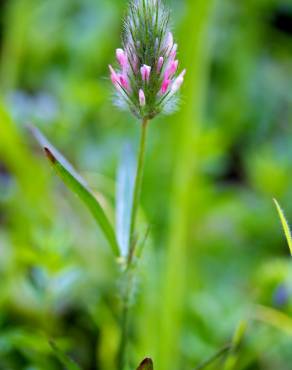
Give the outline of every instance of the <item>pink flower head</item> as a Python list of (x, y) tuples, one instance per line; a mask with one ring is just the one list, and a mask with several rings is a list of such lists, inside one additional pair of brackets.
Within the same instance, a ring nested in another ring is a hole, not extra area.
[(184, 77), (186, 72), (186, 70), (183, 70), (179, 76), (175, 79), (172, 85), (171, 90), (172, 94), (175, 94), (180, 88), (184, 81)]
[(159, 57), (157, 65), (157, 71), (159, 74), (161, 70), (164, 63), (164, 59), (163, 57)]
[(144, 107), (146, 104), (146, 100), (144, 92), (141, 88), (139, 91), (139, 102), (141, 107)]
[(116, 57), (122, 69), (125, 70), (127, 69), (129, 65), (127, 56), (126, 52), (122, 49), (118, 48), (120, 49), (116, 49)]
[(124, 23), (124, 31), (122, 35), (122, 48), (116, 49), (116, 58), (118, 62), (118, 68), (114, 70), (110, 65), (110, 76), (113, 84), (117, 91), (117, 98), (116, 102), (119, 107), (128, 107), (131, 112), (139, 119), (152, 119), (158, 114), (164, 112), (170, 112), (175, 107), (176, 99), (174, 99), (174, 95), (180, 88), (184, 80), (185, 71), (178, 75), (178, 69), (179, 63), (177, 59), (177, 53), (178, 45), (174, 42), (174, 38), (168, 23), (170, 12), (164, 5), (162, 0), (133, 0), (128, 3), (130, 3), (129, 11)]
[(148, 82), (149, 82), (151, 71), (151, 67), (144, 64), (141, 68), (140, 70), (141, 72), (142, 79), (145, 83), (145, 81)]

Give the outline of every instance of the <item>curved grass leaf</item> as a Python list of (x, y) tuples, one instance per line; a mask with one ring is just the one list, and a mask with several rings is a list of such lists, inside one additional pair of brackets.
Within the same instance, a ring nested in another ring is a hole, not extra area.
[(100, 227), (103, 233), (110, 245), (115, 255), (119, 256), (119, 249), (114, 230), (101, 206), (85, 182), (66, 159), (53, 147), (39, 130), (33, 127), (31, 130), (33, 134), (44, 150), (55, 171), (67, 186), (70, 189), (80, 198), (87, 207)]
[(289, 336), (292, 336), (292, 321), (291, 317), (287, 314), (274, 308), (266, 306), (260, 305), (256, 305), (254, 310), (253, 311), (253, 315), (255, 320), (260, 321), (283, 332), (284, 333)]
[(81, 368), (72, 360), (58, 348), (56, 344), (52, 341), (49, 342), (49, 343), (55, 355), (64, 366), (65, 366), (66, 370), (81, 370)]
[(137, 369), (138, 370), (153, 370), (153, 363), (152, 359), (148, 358), (145, 358), (141, 363)]
[(281, 207), (277, 201), (278, 200), (274, 199), (274, 202), (276, 206), (280, 219), (285, 235), (287, 240), (291, 255), (292, 255), (292, 238), (290, 229), (287, 220)]
[(130, 145), (126, 145), (123, 151), (122, 156), (121, 162), (118, 171), (117, 178), (116, 201), (116, 217), (117, 233), (117, 237), (121, 251), (122, 256), (127, 256), (129, 250), (130, 234), (131, 211), (132, 207), (134, 189), (135, 173), (135, 158), (132, 149)]

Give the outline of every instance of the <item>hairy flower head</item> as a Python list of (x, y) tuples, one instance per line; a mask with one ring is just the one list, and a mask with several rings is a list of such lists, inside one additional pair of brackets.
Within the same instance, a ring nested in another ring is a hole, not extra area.
[(169, 111), (175, 104), (176, 95), (182, 85), (186, 71), (184, 70), (178, 75), (179, 62), (176, 58), (178, 45), (174, 42), (173, 36), (169, 28), (169, 13), (163, 5), (161, 0), (132, 0), (129, 5), (129, 10), (128, 15), (125, 20), (122, 38), (123, 49), (120, 48), (116, 50), (116, 58), (119, 66), (116, 70), (110, 65), (111, 80), (116, 90), (119, 104), (124, 107), (129, 107), (135, 116), (141, 119), (152, 119), (159, 113)]

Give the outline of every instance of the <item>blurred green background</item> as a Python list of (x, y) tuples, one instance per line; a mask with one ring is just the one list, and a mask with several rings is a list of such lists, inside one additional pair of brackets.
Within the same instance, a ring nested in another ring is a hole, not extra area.
[[(129, 353), (132, 369), (146, 356), (152, 356), (157, 370), (192, 369), (227, 343), (241, 320), (248, 320), (248, 329), (236, 359), (235, 369), (292, 370), (292, 262), (272, 200), (275, 196), (285, 209), (288, 220), (292, 218), (292, 6), (290, 0), (173, 0), (166, 3), (172, 8), (173, 29), (179, 44), (179, 58), (187, 70), (179, 111), (172, 116), (155, 119), (150, 125), (142, 200), (140, 225), (142, 232), (150, 226), (150, 235), (138, 270), (131, 314), (131, 342)], [(123, 147), (129, 142), (136, 151), (140, 125), (127, 113), (118, 111), (112, 104), (112, 90), (108, 77), (108, 64), (114, 61), (115, 48), (120, 47), (120, 34), (127, 1), (109, 0), (1, 0), (0, 5), (0, 305), (0, 368), (6, 370), (47, 370), (62, 369), (47, 341), (52, 339), (84, 369), (114, 369), (120, 330), (120, 272), (106, 242), (83, 206), (55, 176), (25, 126), (30, 122), (41, 129), (88, 181), (114, 223), (115, 179)]]

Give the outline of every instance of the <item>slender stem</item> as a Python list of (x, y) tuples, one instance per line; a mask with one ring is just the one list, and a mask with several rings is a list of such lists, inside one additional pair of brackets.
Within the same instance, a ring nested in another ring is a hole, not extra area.
[(137, 167), (135, 182), (133, 201), (131, 215), (130, 230), (129, 249), (127, 261), (127, 270), (131, 267), (132, 260), (134, 255), (136, 242), (135, 239), (135, 231), (136, 223), (138, 208), (140, 200), (141, 189), (143, 176), (143, 171), (145, 154), (146, 142), (146, 137), (148, 122), (147, 118), (142, 121), (142, 126), (140, 142)]
[(126, 271), (126, 277), (125, 275), (126, 284), (124, 294), (122, 300), (123, 298), (123, 305), (121, 321), (121, 335), (119, 348), (117, 361), (117, 366), (118, 370), (124, 370), (126, 363), (126, 354), (128, 339), (128, 328), (129, 316), (130, 296), (131, 292), (132, 280), (131, 271)]
[(142, 121), (141, 137), (140, 141), (136, 174), (134, 188), (133, 202), (132, 204), (130, 228), (129, 249), (126, 264), (125, 277), (125, 285), (122, 299), (123, 301), (123, 308), (121, 322), (121, 336), (118, 357), (118, 370), (124, 370), (126, 362), (126, 355), (128, 339), (129, 312), (130, 306), (130, 302), (133, 280), (133, 271), (131, 270), (134, 254), (135, 256), (136, 238), (135, 234), (136, 228), (136, 222), (140, 198), (143, 175), (143, 171), (146, 145), (146, 137), (148, 122), (147, 118)]

